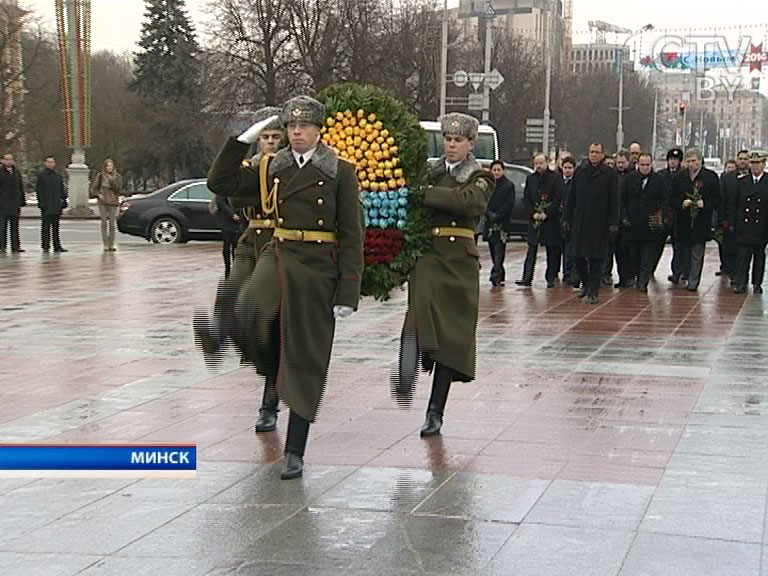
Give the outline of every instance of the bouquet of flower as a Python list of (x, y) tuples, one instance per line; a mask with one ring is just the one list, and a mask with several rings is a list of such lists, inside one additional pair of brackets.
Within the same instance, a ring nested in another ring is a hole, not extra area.
[(703, 183), (698, 179), (693, 182), (693, 191), (687, 194), (686, 195), (686, 199), (691, 200), (692, 204), (688, 208), (690, 214), (691, 226), (692, 228), (699, 213), (698, 201), (702, 200), (701, 190)]
[[(549, 199), (548, 194), (542, 194), (540, 199), (538, 203), (534, 206), (533, 215), (534, 216), (537, 214), (545, 215), (547, 210), (551, 204), (548, 200)], [(535, 218), (533, 224), (534, 229), (538, 230), (544, 220)]]

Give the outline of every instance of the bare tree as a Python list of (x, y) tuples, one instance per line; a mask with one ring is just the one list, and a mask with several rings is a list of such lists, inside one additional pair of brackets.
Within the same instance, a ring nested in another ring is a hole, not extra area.
[(290, 25), (291, 38), (299, 57), (298, 66), (311, 81), (311, 88), (318, 91), (331, 84), (336, 80), (341, 61), (339, 51), (341, 39), (339, 30), (342, 25), (342, 19), (336, 3), (328, 0), (289, 0), (287, 4), (291, 12)]

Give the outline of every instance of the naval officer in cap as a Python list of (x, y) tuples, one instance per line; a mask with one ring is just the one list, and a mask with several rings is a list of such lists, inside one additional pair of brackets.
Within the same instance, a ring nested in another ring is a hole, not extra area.
[(453, 113), (444, 116), (441, 122), (445, 156), (428, 167), (429, 187), (424, 191), (423, 203), (431, 212), (431, 248), (421, 255), (409, 277), (408, 306), (401, 337), (400, 368), (395, 388), (399, 401), (410, 402), (418, 362), (425, 371), (433, 372), (433, 385), (421, 436), (432, 436), (440, 433), (444, 410), (451, 383), (455, 381), (471, 381), (475, 378), (476, 358), (476, 332), (478, 313), (479, 272), (478, 251), (474, 241), (474, 230), (494, 188), (494, 180), (490, 173), (482, 169), (472, 153), (478, 132), (478, 120), (465, 114)]
[(250, 145), (258, 139), (267, 124), (256, 123), (239, 137), (230, 139), (219, 154), (208, 176), (208, 186), (213, 192), (227, 196), (256, 196), (262, 218), (276, 221), (272, 239), (263, 249), (252, 273), (239, 293), (236, 308), (235, 338), (241, 349), (254, 363), (259, 372), (275, 382), (278, 396), (291, 408), (281, 478), (286, 479), (302, 476), (303, 458), (310, 425), (316, 418), (326, 384), (336, 319), (352, 314), (358, 305), (363, 267), (363, 232), (356, 174), (353, 165), (341, 160), (320, 138), (325, 112), (323, 104), (309, 97), (299, 96), (286, 102), (280, 114), (291, 146), (259, 161), (265, 171), (241, 165)]

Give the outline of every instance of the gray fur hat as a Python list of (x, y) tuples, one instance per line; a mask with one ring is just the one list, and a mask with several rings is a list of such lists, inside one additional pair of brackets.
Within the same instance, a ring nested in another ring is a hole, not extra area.
[(266, 106), (256, 111), (253, 119), (253, 123), (262, 121), (272, 116), (279, 116), (275, 120), (266, 127), (265, 130), (283, 131), (285, 127), (280, 117), (281, 115), (281, 109), (274, 106)]
[(299, 122), (310, 123), (322, 127), (325, 121), (325, 106), (320, 102), (308, 96), (298, 96), (287, 100), (282, 109), (281, 120), (286, 126), (292, 122), (296, 123)]
[(462, 113), (448, 113), (441, 120), (441, 130), (443, 134), (452, 134), (462, 136), (472, 140), (476, 140), (478, 133), (479, 122), (476, 118)]

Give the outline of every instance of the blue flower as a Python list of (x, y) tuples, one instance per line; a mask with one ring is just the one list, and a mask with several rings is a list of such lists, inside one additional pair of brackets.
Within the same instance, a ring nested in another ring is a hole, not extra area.
[(379, 210), (375, 208), (373, 208), (369, 211), (369, 215), (371, 219), (376, 219), (379, 215)]
[(407, 209), (403, 208), (401, 208), (397, 210), (397, 214), (399, 218), (404, 219), (407, 217)]
[(408, 198), (406, 197), (400, 197), (398, 200), (398, 205), (404, 207), (408, 205)]
[(396, 225), (398, 229), (403, 230), (406, 226), (406, 221), (403, 219), (398, 219)]

